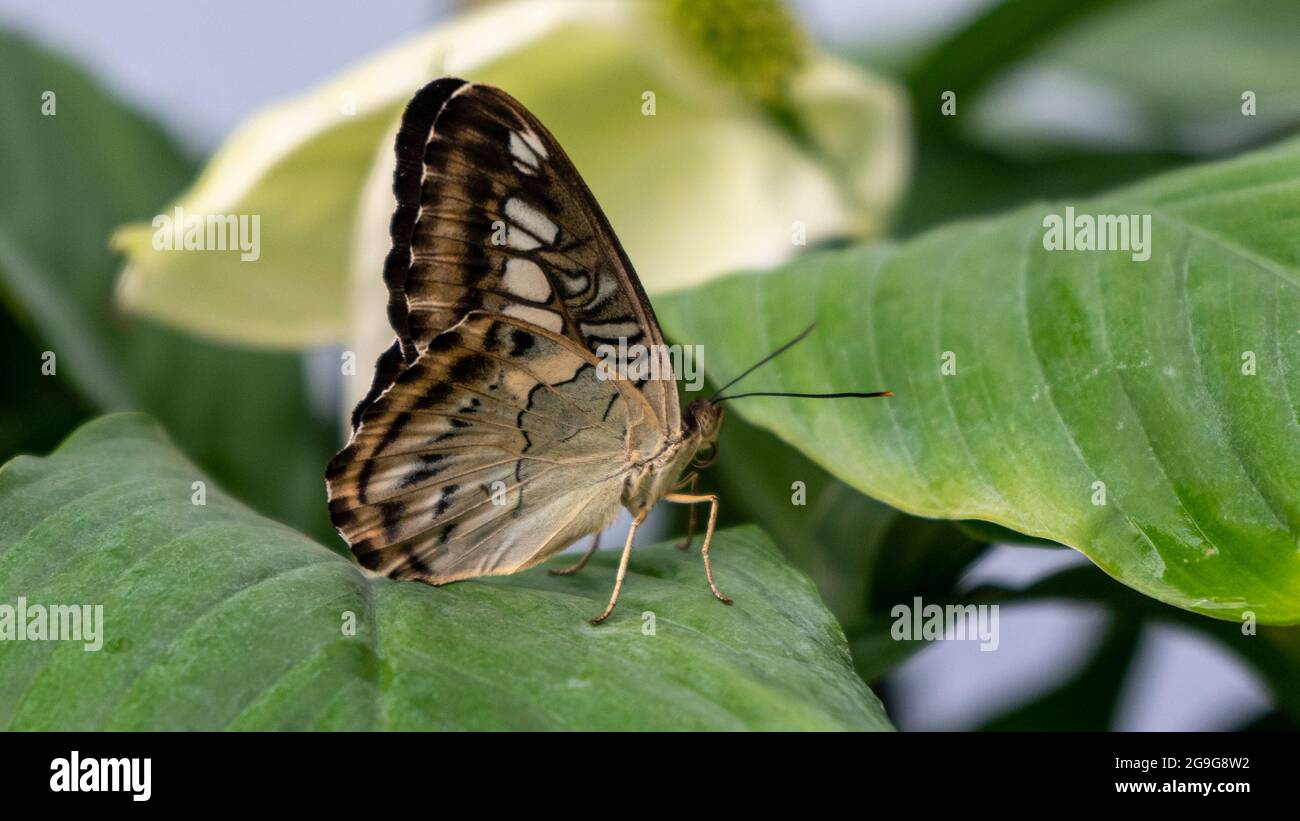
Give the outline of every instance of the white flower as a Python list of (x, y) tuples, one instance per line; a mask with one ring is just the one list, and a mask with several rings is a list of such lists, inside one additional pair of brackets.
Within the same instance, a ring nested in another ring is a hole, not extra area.
[[(604, 207), (650, 294), (683, 287), (731, 270), (774, 265), (801, 249), (791, 239), (799, 223), (809, 245), (831, 237), (869, 237), (879, 231), (905, 183), (906, 128), (903, 98), (893, 86), (804, 46), (797, 30), (789, 31), (799, 59), (773, 72), (736, 67), (765, 79), (758, 92), (718, 69), (718, 59), (735, 57), (735, 39), (752, 36), (746, 26), (713, 28), (709, 14), (726, 14), (731, 3), (649, 4), (634, 0), (521, 1), (483, 7), (427, 32), (294, 99), (267, 109), (244, 124), (219, 149), (194, 185), (161, 213), (259, 216), (261, 245), (256, 260), (243, 260), (238, 252), (157, 250), (152, 223), (124, 226), (114, 236), (113, 245), (127, 255), (118, 298), (129, 309), (205, 336), (257, 346), (296, 348), (346, 341), (365, 363), (392, 337), (384, 326), (382, 268), (391, 211), (392, 134), (403, 107), (414, 91), (436, 76), (455, 75), (500, 86), (524, 103), (555, 133)], [(780, 127), (769, 94), (772, 76), (780, 85), (779, 109), (797, 121), (798, 129)], [(710, 48), (710, 36), (726, 46), (703, 61), (696, 52)], [(683, 34), (681, 20), (706, 24)], [(655, 113), (644, 113), (650, 92)]]

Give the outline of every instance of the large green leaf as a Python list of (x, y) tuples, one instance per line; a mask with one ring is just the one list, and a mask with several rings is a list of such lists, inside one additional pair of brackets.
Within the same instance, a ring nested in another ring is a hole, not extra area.
[[(193, 172), (193, 166), (160, 130), (117, 102), (82, 70), (10, 33), (0, 31), (0, 108), (9, 113), (0, 120), (0, 226), (0, 296), (38, 347), (57, 354), (55, 376), (41, 376), (39, 356), (13, 356), (14, 379), (39, 380), (40, 391), (74, 392), (103, 411), (141, 407), (161, 419), (178, 442), (222, 483), (261, 510), (318, 534), (332, 534), (322, 511), (321, 468), (336, 441), (333, 425), (312, 420), (299, 358), (202, 343), (116, 312), (113, 303), (115, 263), (106, 243), (116, 224), (153, 215)], [(53, 417), (34, 404), (16, 414), (26, 427), (48, 426)], [(54, 92), (52, 115), (42, 114), (43, 93)]]
[(772, 535), (787, 557), (814, 580), (823, 599), (845, 629), (859, 674), (871, 684), (924, 644), (895, 641), (890, 634), (893, 606), (921, 596), (928, 602), (944, 604), (957, 598), (956, 585), (964, 569), (988, 547), (988, 540), (966, 533), (964, 525), (914, 517), (865, 496), (769, 433), (736, 418), (728, 418), (718, 443), (719, 457), (700, 485), (720, 494), (720, 523), (753, 522)]
[(981, 553), (991, 540), (974, 537), (956, 524), (911, 516), (861, 494), (774, 436), (737, 418), (728, 418), (719, 441), (719, 457), (704, 484), (722, 496), (720, 520), (726, 523), (755, 522), (775, 538), (789, 558), (816, 581), (823, 599), (850, 635), (872, 617), (888, 614), (893, 605), (921, 594), (928, 599), (947, 598), (963, 569)]
[[(880, 704), (853, 672), (843, 634), (806, 577), (788, 565), (768, 539), (753, 527), (726, 530), (715, 541), (716, 576), (736, 603), (726, 608), (710, 597), (699, 558), (663, 545), (635, 551), (619, 610), (600, 628), (587, 623), (609, 593), (614, 555), (599, 555), (588, 572), (558, 579), (538, 569), (511, 578), (436, 588), (374, 577), (298, 533), (260, 517), (210, 486), (204, 507), (192, 504), (192, 483), (203, 475), (168, 444), (156, 425), (139, 414), (104, 417), (84, 427), (48, 459), (20, 457), (0, 469), (0, 604), (102, 604), (105, 624), (102, 650), (87, 653), (78, 642), (0, 641), (0, 726), (16, 729), (87, 728), (239, 728), (889, 729)], [(355, 636), (344, 631), (348, 612), (356, 615)]]
[[(1080, 214), (1153, 214), (1151, 259), (1135, 263), (1128, 253), (1046, 251), (1043, 216), (1063, 213), (1065, 203), (1030, 206), (1002, 217), (953, 225), (897, 246), (863, 248), (803, 258), (769, 274), (737, 276), (659, 301), (660, 315), (675, 339), (706, 345), (714, 377), (731, 375), (817, 318), (817, 334), (749, 379), (745, 388), (802, 391), (892, 389), (893, 399), (868, 401), (761, 398), (738, 400), (732, 410), (775, 432), (848, 483), (903, 510), (928, 516), (983, 519), (1079, 548), (1115, 578), (1165, 602), (1226, 619), (1252, 610), (1264, 623), (1300, 622), (1300, 424), (1296, 403), (1300, 388), (1300, 142), (1180, 172), (1099, 199), (1072, 203)], [(745, 320), (717, 323), (718, 305)], [(956, 373), (942, 375), (947, 351), (955, 355)], [(1245, 375), (1245, 356), (1256, 363), (1255, 375)]]

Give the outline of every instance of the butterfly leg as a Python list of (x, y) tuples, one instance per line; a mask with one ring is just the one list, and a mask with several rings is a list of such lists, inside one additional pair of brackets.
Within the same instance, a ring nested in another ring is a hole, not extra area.
[(588, 562), (599, 546), (600, 532), (593, 534), (589, 548), (577, 562), (567, 567), (547, 570), (550, 575), (560, 576), (573, 574), (581, 570)]
[[(696, 506), (692, 504), (688, 508), (688, 519), (686, 535), (676, 546), (679, 550), (685, 551), (690, 549), (696, 525)], [(693, 494), (698, 483), (699, 474), (693, 473), (673, 490), (685, 489), (687, 493)]]
[(697, 495), (671, 493), (664, 497), (666, 501), (677, 503), (694, 505), (701, 502), (707, 502), (711, 504), (710, 513), (703, 544), (702, 553), (708, 583), (715, 597), (725, 604), (731, 604), (732, 600), (721, 592), (714, 581), (709, 556), (709, 551), (714, 534), (718, 512), (719, 500), (716, 494)]
[(635, 516), (632, 522), (621, 557), (614, 588), (610, 600), (601, 615), (590, 621), (594, 625), (598, 625), (605, 621), (615, 608), (625, 577), (628, 563), (636, 531), (647, 515), (649, 509), (644, 509)]

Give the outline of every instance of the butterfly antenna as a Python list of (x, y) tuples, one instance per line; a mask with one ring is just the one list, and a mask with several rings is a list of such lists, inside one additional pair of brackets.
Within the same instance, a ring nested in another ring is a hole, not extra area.
[(784, 397), (829, 399), (844, 398), (864, 398), (891, 397), (895, 394), (891, 391), (878, 391), (876, 392), (847, 392), (818, 394), (814, 393), (761, 392), (753, 392), (729, 396), (716, 400), (715, 404), (731, 399), (760, 396), (775, 396)]
[(774, 396), (804, 398), (861, 398), (890, 397), (894, 394), (889, 391), (867, 392), (847, 392), (820, 394), (773, 392), (753, 392), (723, 397), (719, 398), (722, 393), (761, 366), (765, 364), (807, 337), (816, 328), (816, 322), (814, 322), (794, 338), (764, 357), (718, 390), (709, 401), (714, 404), (731, 399), (759, 396)]
[(714, 402), (719, 401), (718, 396), (758, 368), (770, 361), (808, 336), (816, 327), (815, 321), (794, 338), (767, 355), (716, 391), (709, 401)]

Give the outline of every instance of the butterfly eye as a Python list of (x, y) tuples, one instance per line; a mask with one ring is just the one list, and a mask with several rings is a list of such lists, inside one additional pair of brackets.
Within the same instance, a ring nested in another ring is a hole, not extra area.
[(706, 448), (696, 453), (692, 460), (692, 466), (701, 469), (709, 467), (715, 462), (718, 454), (718, 449), (716, 443), (709, 443)]

